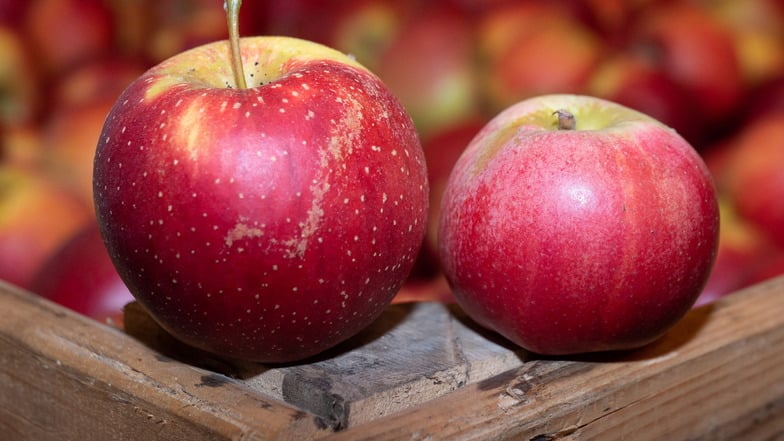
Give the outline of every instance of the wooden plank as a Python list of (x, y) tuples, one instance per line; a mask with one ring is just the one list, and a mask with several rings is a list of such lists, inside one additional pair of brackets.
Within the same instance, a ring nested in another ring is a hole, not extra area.
[[(288, 406), (247, 382), (270, 368), (257, 365), (256, 370), (230, 372), (234, 365), (198, 356), (180, 346), (181, 353), (164, 354), (114, 328), (103, 326), (9, 286), (0, 284), (0, 381), (0, 433), (14, 439), (48, 440), (175, 439), (203, 440), (310, 439), (331, 440), (518, 439), (540, 441), (558, 439), (627, 439), (642, 440), (681, 439), (784, 439), (784, 277), (729, 296), (715, 304), (694, 310), (663, 338), (648, 347), (634, 351), (578, 357), (543, 359), (528, 358), (518, 367), (501, 374), (461, 386), (441, 396), (335, 433), (328, 429), (322, 417)], [(176, 361), (183, 356), (198, 359), (194, 364)], [(360, 348), (344, 348), (346, 355)]]
[(0, 311), (4, 312), (0, 324), (0, 429), (3, 439), (44, 441), (76, 440), (80, 441), (125, 439), (140, 440), (219, 440), (312, 439), (324, 433), (313, 416), (256, 393), (242, 383), (217, 374), (168, 359), (120, 331), (97, 323), (6, 284), (0, 283)]
[(434, 303), (409, 303), (390, 306), (376, 322), (355, 337), (315, 359), (286, 366), (266, 367), (258, 364), (222, 361), (202, 352), (193, 352), (171, 338), (135, 303), (126, 308), (125, 320), (127, 332), (160, 351), (187, 363), (212, 367), (227, 375), (243, 379), (244, 383), (258, 391), (319, 416), (324, 424), (337, 430), (368, 422), (443, 395), (469, 384), (486, 379), (522, 365), (526, 353), (494, 335), (476, 328), (457, 306)]
[(782, 277), (729, 296), (714, 304), (693, 310), (662, 339), (640, 350), (619, 353), (591, 355), (567, 359), (533, 360), (510, 372), (466, 387), (445, 396), (369, 424), (365, 424), (325, 438), (332, 441), (360, 439), (366, 440), (433, 439), (601, 440), (614, 439), (652, 440), (673, 439), (706, 440), (784, 440), (784, 281)]

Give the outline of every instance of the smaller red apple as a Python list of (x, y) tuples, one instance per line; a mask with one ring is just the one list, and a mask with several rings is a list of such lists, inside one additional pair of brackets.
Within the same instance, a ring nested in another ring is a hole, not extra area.
[(647, 344), (662, 335), (692, 307), (707, 279), (715, 256), (718, 238), (719, 216), (715, 190), (708, 169), (694, 149), (673, 130), (650, 117), (626, 107), (594, 97), (570, 95), (548, 95), (525, 100), (505, 110), (489, 122), (470, 143), (454, 167), (443, 196), (438, 237), (442, 265), (458, 303), (472, 319), (530, 351), (554, 355), (633, 348)]

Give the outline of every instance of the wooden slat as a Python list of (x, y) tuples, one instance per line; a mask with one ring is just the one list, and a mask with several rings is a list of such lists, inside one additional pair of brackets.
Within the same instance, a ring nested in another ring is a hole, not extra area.
[(125, 309), (126, 332), (162, 352), (190, 364), (209, 366), (232, 377), (242, 378), (245, 384), (257, 391), (319, 416), (323, 424), (338, 430), (370, 421), (449, 393), (468, 384), (486, 379), (522, 365), (526, 353), (497, 336), (477, 329), (456, 305), (424, 302), (392, 305), (372, 325), (344, 343), (311, 360), (286, 366), (268, 367), (259, 364), (221, 361), (208, 354), (191, 350), (171, 337), (150, 318), (139, 304), (131, 303)]
[(220, 440), (311, 439), (323, 433), (314, 417), (251, 391), (243, 384), (212, 372), (179, 363), (162, 356), (116, 329), (104, 326), (5, 284), (0, 284), (0, 435), (1, 439), (42, 441), (53, 440)]
[(330, 440), (426, 440), (457, 439), (588, 440), (626, 439), (637, 440), (686, 439), (784, 440), (784, 277), (732, 295), (712, 305), (694, 310), (658, 342), (637, 351), (555, 359), (529, 359), (518, 368), (465, 386), (441, 396), (336, 433), (324, 428), (324, 422), (310, 412), (299, 410), (253, 388), (243, 380), (233, 380), (208, 366), (180, 363), (116, 329), (100, 325), (12, 287), (0, 284), (0, 439), (18, 440), (110, 440), (114, 439), (197, 440), (317, 439)]
[(646, 348), (625, 353), (586, 356), (567, 360), (536, 360), (498, 377), (463, 388), (446, 396), (375, 422), (326, 438), (332, 441), (354, 439), (373, 440), (428, 439), (605, 440), (613, 439), (646, 440), (784, 440), (784, 277), (724, 298), (718, 302), (693, 311), (663, 338)]

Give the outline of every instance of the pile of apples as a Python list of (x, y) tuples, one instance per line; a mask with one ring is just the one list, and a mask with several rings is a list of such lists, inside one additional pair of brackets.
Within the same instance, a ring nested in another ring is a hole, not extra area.
[[(281, 2), (245, 0), (240, 25), (243, 35), (290, 35), (319, 42), (349, 54), (381, 78), (412, 115), (426, 152), (431, 190), (428, 232), (416, 269), (397, 300), (449, 300), (450, 292), (443, 280), (435, 249), (439, 201), (453, 163), (481, 127), (500, 111), (525, 98), (550, 93), (580, 93), (604, 98), (635, 108), (674, 128), (702, 154), (714, 175), (722, 210), (719, 250), (714, 270), (698, 305), (784, 272), (784, 132), (784, 7), (777, 0), (587, 0), (533, 1), (479, 0), (293, 0)], [(121, 306), (132, 298), (111, 264), (97, 232), (92, 191), (93, 158), (104, 119), (120, 93), (148, 68), (188, 48), (228, 37), (223, 2), (215, 0), (0, 0), (0, 279), (41, 294), (96, 319), (119, 318)]]

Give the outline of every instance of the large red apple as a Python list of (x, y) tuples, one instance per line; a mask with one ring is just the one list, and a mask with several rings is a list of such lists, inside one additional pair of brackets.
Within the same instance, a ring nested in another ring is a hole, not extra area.
[(136, 298), (164, 328), (187, 343), (221, 355), (265, 362), (285, 362), (312, 356), (352, 336), (374, 320), (385, 309), (408, 275), (423, 239), (427, 213), (428, 187), (424, 155), (410, 116), (379, 79), (349, 57), (324, 46), (293, 38), (258, 37), (242, 39), (242, 62), (248, 89), (234, 79), (228, 41), (217, 42), (186, 51), (152, 68), (126, 89), (106, 119), (95, 156), (94, 191), (96, 210), (107, 247), (120, 274)]
[(548, 95), (520, 102), (498, 115), (476, 136), (456, 164), (443, 197), (439, 234), (440, 254), (444, 270), (460, 306), (479, 323), (501, 334), (526, 349), (543, 354), (565, 354), (639, 347), (659, 337), (691, 308), (707, 278), (716, 253), (719, 219), (716, 195), (708, 170), (694, 149), (674, 131), (640, 112), (597, 98), (571, 95)]

